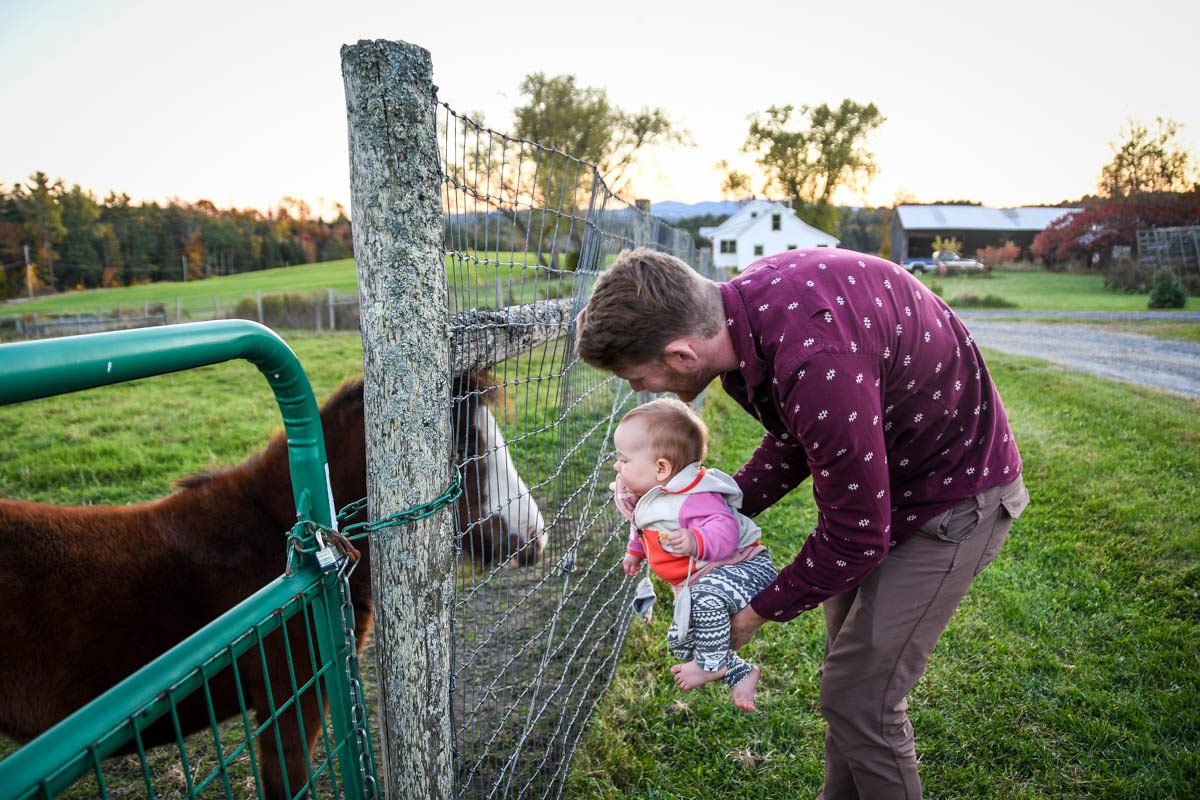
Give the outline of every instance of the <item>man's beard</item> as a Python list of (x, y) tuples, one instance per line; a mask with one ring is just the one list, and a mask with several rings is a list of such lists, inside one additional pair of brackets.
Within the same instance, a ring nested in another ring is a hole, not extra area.
[(716, 376), (715, 373), (706, 372), (699, 372), (694, 374), (684, 373), (671, 369), (672, 375), (672, 385), (671, 390), (683, 401), (690, 404), (703, 392)]

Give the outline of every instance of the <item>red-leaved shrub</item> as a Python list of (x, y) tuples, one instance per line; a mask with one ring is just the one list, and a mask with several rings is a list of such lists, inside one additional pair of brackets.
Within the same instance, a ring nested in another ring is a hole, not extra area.
[(1119, 245), (1136, 246), (1136, 231), (1145, 228), (1190, 225), (1200, 221), (1200, 189), (1189, 192), (1148, 194), (1102, 201), (1081, 211), (1068, 214), (1055, 220), (1034, 238), (1030, 251), (1050, 268), (1073, 261), (1105, 268), (1113, 247)]
[(978, 249), (975, 256), (986, 268), (991, 269), (1005, 263), (1016, 261), (1020, 256), (1020, 247), (1010, 240), (999, 246), (990, 246)]

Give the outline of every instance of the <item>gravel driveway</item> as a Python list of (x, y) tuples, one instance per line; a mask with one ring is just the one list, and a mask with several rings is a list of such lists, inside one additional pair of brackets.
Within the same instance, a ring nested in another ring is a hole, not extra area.
[(1109, 331), (1086, 325), (1006, 321), (1002, 318), (1048, 316), (1102, 321), (1140, 319), (1200, 321), (1200, 312), (1160, 312), (1156, 313), (964, 311), (958, 313), (981, 347), (1048, 360), (1087, 373), (1181, 394), (1200, 399), (1200, 344), (1156, 339), (1147, 335)]

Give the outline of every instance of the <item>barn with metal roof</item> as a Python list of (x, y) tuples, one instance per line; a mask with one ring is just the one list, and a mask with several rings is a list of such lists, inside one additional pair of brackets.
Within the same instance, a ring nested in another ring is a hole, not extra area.
[(954, 238), (962, 243), (963, 255), (973, 255), (979, 248), (1002, 245), (1009, 240), (1021, 247), (1023, 257), (1029, 257), (1029, 248), (1035, 236), (1052, 222), (1065, 214), (1080, 210), (1076, 208), (1045, 207), (990, 208), (971, 205), (900, 205), (893, 216), (891, 234), (891, 258), (896, 261), (911, 257), (929, 257), (935, 237)]

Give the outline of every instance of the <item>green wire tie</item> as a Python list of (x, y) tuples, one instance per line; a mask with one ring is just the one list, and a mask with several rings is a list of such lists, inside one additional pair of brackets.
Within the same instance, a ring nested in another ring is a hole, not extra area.
[[(440, 496), (429, 502), (399, 511), (375, 521), (355, 523), (341, 528), (341, 534), (348, 540), (360, 539), (375, 531), (411, 523), (427, 517), (457, 501), (462, 493), (461, 478), (456, 475), (455, 479)], [(312, 553), (320, 549), (314, 544), (308, 548), (300, 544), (306, 532), (312, 533), (318, 531), (329, 534), (333, 531), (310, 520), (300, 520), (293, 528), (289, 538), (295, 541), (295, 549), (300, 552)], [(337, 512), (338, 522), (345, 522), (356, 517), (366, 510), (368, 499), (364, 497), (347, 505)]]

